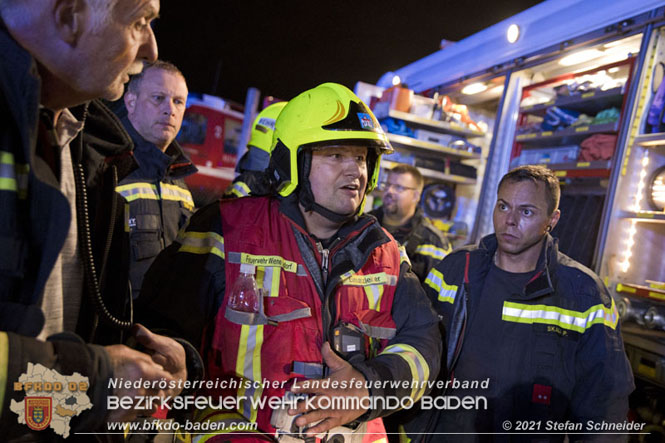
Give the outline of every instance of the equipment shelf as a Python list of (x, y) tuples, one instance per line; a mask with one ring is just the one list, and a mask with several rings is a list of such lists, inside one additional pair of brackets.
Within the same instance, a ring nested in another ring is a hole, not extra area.
[(382, 111), (377, 111), (375, 115), (377, 119), (381, 120), (389, 117), (392, 118), (405, 121), (410, 127), (425, 129), (438, 132), (466, 137), (481, 137), (485, 135), (485, 133), (465, 128), (458, 124), (453, 122), (436, 121), (405, 112), (393, 110), (389, 110), (388, 112)]

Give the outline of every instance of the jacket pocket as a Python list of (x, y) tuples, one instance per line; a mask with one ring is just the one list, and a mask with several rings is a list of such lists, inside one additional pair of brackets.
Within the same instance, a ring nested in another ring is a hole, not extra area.
[(161, 239), (159, 231), (142, 231), (136, 230), (131, 235), (131, 241), (132, 253), (135, 260), (138, 261), (154, 257), (160, 253), (162, 249)]

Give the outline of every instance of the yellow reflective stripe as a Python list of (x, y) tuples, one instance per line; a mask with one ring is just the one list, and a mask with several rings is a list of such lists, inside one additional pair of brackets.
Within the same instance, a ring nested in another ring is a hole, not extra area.
[[(255, 381), (261, 381), (261, 350), (263, 342), (263, 325), (242, 325), (238, 349), (238, 354), (236, 362), (236, 374), (247, 379)], [(238, 397), (243, 399), (239, 402), (238, 411), (252, 422), (256, 421), (258, 411), (252, 408), (250, 397), (257, 399), (263, 392), (263, 387), (257, 387), (252, 383), (250, 387), (241, 386), (238, 392)]]
[[(5, 392), (6, 385), (7, 381), (8, 359), (8, 353), (9, 349), (8, 336), (6, 332), (0, 332), (0, 405), (4, 404)], [(0, 408), (0, 418), (2, 418), (2, 411)]]
[(450, 285), (446, 283), (441, 273), (437, 269), (433, 268), (428, 275), (424, 284), (425, 284), (435, 290), (438, 294), (438, 299), (439, 301), (453, 304), (458, 290), (458, 285)]
[(240, 182), (233, 183), (230, 192), (239, 197), (243, 197), (247, 196), (251, 193), (251, 189), (243, 182), (238, 181)]
[(266, 268), (259, 267), (258, 270), (263, 270), (263, 273), (260, 277), (257, 271), (257, 281), (262, 282), (262, 287), (264, 291), (263, 295), (270, 297), (277, 297), (279, 294), (279, 290), (281, 274), (281, 267), (264, 267)]
[(116, 191), (129, 202), (140, 199), (153, 200), (159, 200), (159, 194), (156, 185), (143, 182), (139, 182), (118, 186), (116, 187)]
[(411, 439), (408, 436), (405, 430), (403, 425), (398, 425), (399, 443), (411, 443)]
[(397, 283), (397, 276), (387, 274), (384, 272), (372, 274), (360, 275), (356, 275), (346, 272), (342, 277), (342, 284), (347, 285), (356, 286), (383, 285), (395, 286)]
[(394, 344), (385, 348), (379, 355), (388, 354), (393, 354), (399, 356), (406, 361), (410, 368), (413, 381), (411, 394), (410, 395), (413, 400), (416, 401), (424, 394), (426, 386), (426, 381), (429, 380), (429, 366), (424, 358), (416, 348), (406, 344)]
[(14, 157), (13, 153), (12, 153), (5, 151), (0, 151), (0, 164), (14, 165), (15, 164)]
[(236, 195), (234, 196), (241, 198), (246, 196), (241, 193), (241, 192), (234, 188), (233, 188), (229, 190), (227, 194), (231, 193), (229, 194)]
[(0, 190), (9, 191), (17, 191), (17, 184), (15, 179), (11, 178), (0, 177)]
[(214, 232), (182, 232), (178, 236), (177, 240), (181, 245), (178, 252), (185, 252), (197, 254), (213, 254), (218, 256), (223, 259), (225, 258), (224, 249), (224, 241), (222, 236)]
[(189, 190), (180, 187), (172, 184), (160, 183), (161, 195), (163, 200), (176, 201), (181, 202), (185, 208), (191, 210), (194, 208), (194, 204), (193, 199)]
[(380, 307), (380, 303), (384, 290), (384, 285), (372, 285), (368, 286), (363, 286), (368, 300), (369, 308), (378, 312)]
[(434, 245), (430, 244), (424, 244), (418, 246), (415, 251), (415, 254), (418, 254), (432, 257), (436, 259), (442, 259), (450, 252), (450, 248), (446, 249), (440, 248)]
[(583, 333), (592, 326), (596, 324), (602, 324), (612, 329), (616, 329), (619, 317), (613, 298), (610, 309), (601, 304), (593, 306), (583, 312), (574, 311), (547, 305), (530, 305), (511, 302), (503, 302), (502, 320), (512, 322), (531, 324), (537, 323), (555, 325), (576, 332)]
[(409, 264), (411, 267), (411, 263), (405, 248), (404, 247), (400, 245), (398, 249), (399, 249), (400, 257), (400, 265), (405, 262)]
[(4, 151), (0, 151), (0, 190), (18, 192), (20, 198), (24, 200), (27, 196), (29, 165), (25, 164), (16, 164), (12, 153)]

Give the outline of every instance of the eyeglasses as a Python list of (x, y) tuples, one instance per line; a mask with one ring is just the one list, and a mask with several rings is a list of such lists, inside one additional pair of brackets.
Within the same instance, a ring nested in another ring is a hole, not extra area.
[(383, 191), (387, 191), (391, 188), (393, 188), (397, 193), (401, 193), (407, 190), (413, 190), (418, 189), (413, 187), (408, 187), (397, 184), (387, 183), (388, 182), (383, 182), (378, 185), (379, 190)]

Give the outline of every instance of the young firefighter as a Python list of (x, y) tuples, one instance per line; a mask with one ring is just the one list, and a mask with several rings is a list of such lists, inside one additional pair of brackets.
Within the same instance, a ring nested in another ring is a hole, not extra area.
[[(534, 423), (527, 429), (513, 429), (519, 432), (548, 432), (548, 423), (580, 422), (587, 433), (588, 423), (617, 423), (626, 420), (629, 393), (634, 389), (633, 376), (623, 347), (617, 310), (607, 289), (595, 273), (558, 251), (557, 242), (549, 234), (559, 220), (559, 181), (549, 169), (537, 166), (523, 166), (509, 172), (501, 179), (493, 215), (495, 233), (482, 239), (479, 246), (461, 249), (449, 255), (430, 272), (425, 285), (428, 294), (442, 318), (449, 336), (446, 353), (449, 371), (457, 382), (478, 382), (489, 380), (488, 386), (466, 387), (462, 384), (452, 384), (445, 395), (462, 397), (479, 395), (487, 398), (487, 409), (440, 411), (436, 420), (436, 432), (502, 433), (521, 423)], [(528, 441), (545, 438), (549, 441), (563, 441), (564, 435), (510, 436)], [(598, 438), (603, 441), (626, 436), (569, 435), (570, 440)], [(484, 437), (468, 436), (451, 437), (473, 441)]]

